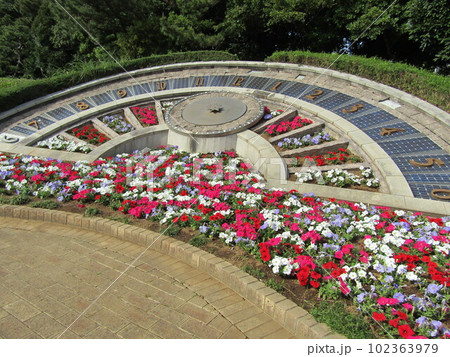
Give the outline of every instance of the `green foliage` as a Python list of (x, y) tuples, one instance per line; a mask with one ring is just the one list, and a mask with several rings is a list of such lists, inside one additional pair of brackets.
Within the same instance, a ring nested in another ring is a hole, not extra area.
[(170, 237), (176, 236), (180, 233), (181, 229), (181, 227), (175, 224), (172, 224), (166, 227), (161, 227), (160, 232), (161, 233), (165, 235), (172, 236)]
[(61, 206), (59, 203), (49, 200), (46, 200), (42, 201), (38, 201), (31, 203), (31, 205), (30, 206), (35, 208), (52, 209), (56, 209), (60, 207)]
[(375, 337), (368, 324), (364, 320), (362, 316), (358, 314), (354, 314), (346, 311), (344, 304), (339, 302), (330, 303), (329, 301), (323, 301), (309, 312), (316, 318), (318, 322), (326, 323), (331, 329), (352, 339), (373, 339)]
[[(122, 73), (124, 69), (114, 62), (106, 62), (96, 63), (90, 62), (84, 63), (74, 69), (57, 75), (53, 77), (35, 80), (16, 80), (4, 78), (0, 80), (0, 84), (7, 83), (6, 87), (0, 86), (0, 112), (9, 109), (30, 100), (92, 80), (115, 74)], [(197, 52), (173, 53), (165, 55), (156, 55), (148, 57), (124, 61), (120, 64), (127, 70), (132, 70), (167, 64), (175, 63), (216, 60), (220, 61), (231, 60), (237, 60), (236, 56), (230, 54), (225, 52), (213, 51), (195, 51)]]
[(131, 224), (131, 221), (126, 217), (119, 217), (109, 216), (111, 217), (107, 217), (111, 220), (126, 224)]
[[(450, 90), (450, 78), (439, 75), (402, 63), (394, 63), (375, 58), (368, 58), (351, 55), (352, 56), (345, 55), (340, 57), (338, 61), (334, 62), (332, 69), (352, 74), (376, 81), (399, 89), (421, 98), (429, 102), (442, 108), (443, 110), (450, 111), (450, 102), (448, 101)], [(280, 51), (272, 54), (266, 61), (273, 62), (285, 62), (301, 64), (327, 68), (338, 56), (337, 54), (315, 53), (304, 51)]]
[(339, 299), (342, 295), (340, 289), (341, 288), (338, 288), (334, 282), (328, 281), (326, 283), (322, 283), (319, 288), (318, 294), (322, 299), (335, 300)]
[(16, 205), (24, 205), (30, 202), (30, 198), (28, 196), (21, 194), (20, 195), (14, 196), (9, 200), (9, 204)]
[(284, 289), (284, 281), (279, 282), (274, 278), (270, 278), (264, 282), (266, 285), (267, 286), (278, 292), (282, 292)]
[(264, 271), (258, 268), (255, 268), (249, 265), (244, 265), (242, 268), (243, 271), (249, 274), (258, 279), (262, 280), (266, 278), (267, 277)]
[(95, 216), (101, 213), (100, 209), (99, 209), (96, 207), (89, 207), (85, 210), (84, 215), (90, 217)]
[(189, 244), (190, 244), (196, 247), (200, 247), (206, 245), (209, 241), (208, 237), (207, 237), (203, 235), (197, 235), (189, 240)]
[(0, 204), (10, 204), (10, 198), (6, 197), (0, 197)]

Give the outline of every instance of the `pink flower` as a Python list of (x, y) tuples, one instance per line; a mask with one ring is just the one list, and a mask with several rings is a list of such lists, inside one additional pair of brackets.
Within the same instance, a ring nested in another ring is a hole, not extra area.
[(383, 306), (384, 305), (394, 305), (400, 302), (399, 301), (399, 300), (394, 298), (390, 298), (382, 297), (377, 300), (377, 302), (378, 304)]
[(342, 259), (344, 254), (343, 253), (342, 251), (338, 251), (336, 252), (335, 252), (334, 256), (336, 257), (334, 258), (341, 259)]

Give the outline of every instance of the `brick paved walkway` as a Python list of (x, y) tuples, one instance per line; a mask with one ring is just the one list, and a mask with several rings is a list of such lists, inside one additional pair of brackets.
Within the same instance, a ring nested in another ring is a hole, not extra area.
[[(0, 338), (56, 338), (99, 296), (145, 248), (97, 233), (60, 225), (1, 217), (0, 223)], [(178, 260), (150, 249), (75, 323), (60, 337), (65, 338), (294, 338), (290, 334), (261, 310), (212, 277)]]

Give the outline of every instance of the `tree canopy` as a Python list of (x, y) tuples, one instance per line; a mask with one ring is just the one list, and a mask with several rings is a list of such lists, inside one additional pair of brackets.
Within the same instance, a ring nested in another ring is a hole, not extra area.
[(390, 60), (410, 63), (420, 67), (431, 68), (439, 67), (448, 72), (450, 59), (450, 10), (446, 0), (398, 0), (391, 5), (391, 0), (128, 0), (0, 0), (0, 76), (24, 76), (34, 78), (50, 76), (74, 67), (84, 62), (111, 60), (110, 56), (120, 60), (178, 51), (201, 50), (225, 50), (236, 54), (242, 59), (261, 60), (277, 50), (307, 50), (319, 52), (340, 52), (345, 46), (345, 42), (355, 42), (351, 49), (354, 54), (376, 56)]

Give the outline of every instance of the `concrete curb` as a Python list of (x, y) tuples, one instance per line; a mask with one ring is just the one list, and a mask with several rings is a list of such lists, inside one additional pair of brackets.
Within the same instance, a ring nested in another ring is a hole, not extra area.
[(0, 217), (5, 217), (40, 221), (61, 224), (84, 229), (108, 235), (126, 241), (151, 248), (178, 259), (209, 274), (261, 309), (275, 321), (298, 338), (317, 339), (344, 339), (345, 337), (330, 330), (328, 326), (322, 323), (318, 323), (308, 312), (272, 289), (267, 287), (260, 281), (220, 258), (178, 240), (141, 228), (101, 218), (88, 218), (79, 214), (28, 207), (5, 205), (0, 205)]

